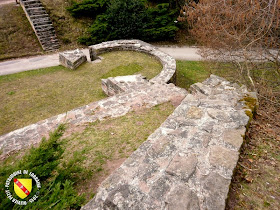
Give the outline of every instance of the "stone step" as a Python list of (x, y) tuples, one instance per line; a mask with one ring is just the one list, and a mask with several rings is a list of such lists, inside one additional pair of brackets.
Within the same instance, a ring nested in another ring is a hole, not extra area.
[(40, 41), (50, 40), (54, 40), (58, 42), (57, 37), (56, 38), (55, 34), (51, 34), (48, 36), (41, 36), (43, 35), (39, 36)]
[(56, 36), (54, 31), (43, 31), (41, 32), (37, 32), (37, 36), (40, 37), (51, 37)]
[(48, 14), (41, 14), (37, 15), (31, 15), (29, 16), (32, 21), (36, 19), (45, 18), (49, 18)]
[(24, 5), (37, 4), (41, 4), (41, 1), (39, 0), (21, 0), (21, 1)]
[(29, 13), (27, 14), (40, 13), (45, 14), (46, 12), (46, 10), (42, 7), (32, 7), (25, 10)]
[(47, 25), (52, 24), (51, 20), (47, 19), (45, 20), (37, 21), (33, 21), (33, 24), (36, 29), (36, 26), (45, 25)]
[(25, 6), (26, 10), (39, 7), (42, 7), (42, 5), (38, 4), (34, 4), (30, 5), (27, 5)]
[(53, 48), (55, 46), (60, 46), (58, 42), (53, 42), (50, 41), (41, 43), (45, 48)]
[(42, 3), (38, 1), (38, 2), (24, 3), (23, 4), (26, 9), (28, 8), (37, 7), (42, 7)]
[(43, 15), (48, 13), (44, 10), (30, 10), (26, 12), (31, 16), (38, 15)]
[(24, 9), (26, 14), (29, 18), (31, 24), (44, 50), (49, 50), (56, 49), (59, 47), (59, 43), (56, 37), (55, 30), (49, 17), (44, 7), (40, 1), (38, 0), (21, 0), (21, 6), (25, 8)]
[(48, 28), (36, 29), (37, 34), (38, 33), (47, 32), (55, 32), (54, 28), (52, 27), (53, 28)]
[(54, 28), (52, 24), (41, 25), (39, 24), (35, 26), (34, 26), (37, 31), (44, 30), (53, 30)]
[(45, 45), (59, 44), (59, 43), (56, 39), (50, 40), (52, 39), (40, 39), (40, 42)]

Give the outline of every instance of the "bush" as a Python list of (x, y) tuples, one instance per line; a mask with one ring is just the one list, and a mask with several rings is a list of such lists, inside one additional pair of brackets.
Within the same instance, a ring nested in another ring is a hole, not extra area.
[(175, 37), (176, 32), (178, 29), (174, 22), (176, 15), (177, 11), (175, 10), (170, 10), (169, 8), (169, 4), (167, 3), (163, 3), (165, 4), (160, 4), (158, 5), (154, 8), (150, 8), (147, 10), (148, 16), (148, 21), (147, 28), (144, 30), (145, 40), (154, 40), (152, 41), (171, 39)]
[[(29, 203), (25, 206), (14, 205), (7, 197), (4, 190), (0, 190), (0, 209), (44, 209), (48, 208), (57, 209), (75, 209), (80, 208), (85, 200), (83, 196), (78, 195), (73, 186), (75, 182), (75, 173), (79, 173), (81, 170), (76, 162), (69, 160), (72, 166), (68, 168), (69, 164), (61, 164), (67, 167), (60, 166), (62, 155), (64, 151), (59, 140), (63, 134), (65, 129), (64, 125), (60, 125), (50, 136), (48, 140), (43, 139), (38, 148), (33, 148), (21, 159), (12, 165), (4, 164), (0, 166), (0, 185), (1, 189), (4, 189), (5, 182), (9, 175), (18, 170), (27, 170), (32, 172), (37, 175), (40, 180), (42, 186), (38, 200), (31, 204)], [(36, 193), (36, 186), (33, 186), (34, 189), (31, 191), (30, 198)], [(13, 185), (11, 183), (10, 187), (14, 197), (16, 196), (12, 189)], [(83, 158), (80, 155), (79, 158)], [(63, 171), (63, 173), (59, 173)]]
[(80, 43), (88, 45), (110, 40), (119, 39), (141, 39), (147, 41), (165, 40), (174, 38), (175, 34), (178, 29), (175, 25), (174, 21), (176, 16), (175, 10), (169, 10), (169, 4), (167, 3), (157, 5), (155, 8), (146, 8), (143, 1), (135, 0), (114, 0), (109, 6), (107, 10), (104, 14), (97, 16), (96, 20), (89, 30), (90, 35), (85, 37), (81, 37), (79, 40)]
[(69, 7), (67, 9), (70, 13), (72, 15), (75, 17), (87, 16), (90, 17), (95, 17), (105, 11), (108, 4), (109, 0), (84, 0), (84, 1), (77, 3), (79, 2), (75, 2)]

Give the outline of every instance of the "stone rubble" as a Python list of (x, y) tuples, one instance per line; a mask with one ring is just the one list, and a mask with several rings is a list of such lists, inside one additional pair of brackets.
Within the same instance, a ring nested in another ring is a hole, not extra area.
[(77, 49), (76, 50), (59, 53), (59, 61), (61, 65), (65, 66), (65, 67), (73, 70), (77, 68), (83, 63), (87, 61), (87, 57), (86, 56), (81, 50)]
[(239, 150), (242, 144), (249, 118), (244, 111), (251, 111), (242, 100), (245, 97), (255, 97), (253, 93), (248, 92), (245, 87), (240, 87), (212, 74), (211, 77), (202, 83), (197, 83), (191, 86), (192, 94), (188, 94), (182, 102), (161, 126), (114, 172), (101, 184), (95, 197), (81, 209), (177, 209), (211, 209), (215, 210), (224, 209), (231, 179), (239, 157)]

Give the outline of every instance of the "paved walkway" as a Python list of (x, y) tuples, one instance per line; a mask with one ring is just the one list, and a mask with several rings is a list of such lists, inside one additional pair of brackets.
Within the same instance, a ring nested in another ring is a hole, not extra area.
[[(59, 65), (59, 57), (58, 52), (54, 54), (37, 56), (25, 58), (16, 59), (2, 62), (0, 62), (0, 76), (5, 75), (12, 74), (20, 72), (25, 71), (48, 67), (55, 66)], [(180, 60), (187, 60), (196, 61), (201, 59), (201, 57), (198, 53), (198, 48), (192, 47), (160, 47), (159, 49), (166, 53), (170, 55), (174, 58)], [(81, 50), (87, 55), (88, 60), (90, 60), (89, 56), (89, 52), (88, 49), (83, 49), (85, 50)]]

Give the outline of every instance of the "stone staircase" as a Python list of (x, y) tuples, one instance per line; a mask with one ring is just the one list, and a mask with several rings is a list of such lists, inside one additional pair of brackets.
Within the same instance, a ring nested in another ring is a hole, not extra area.
[(44, 51), (53, 51), (59, 48), (60, 46), (53, 26), (50, 18), (40, 0), (20, 0), (20, 3), (32, 27)]

